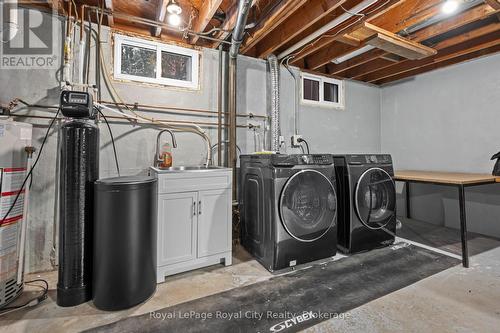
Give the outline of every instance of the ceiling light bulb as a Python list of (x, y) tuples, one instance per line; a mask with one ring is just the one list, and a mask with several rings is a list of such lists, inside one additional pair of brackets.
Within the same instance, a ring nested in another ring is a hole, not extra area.
[(171, 14), (180, 15), (182, 12), (182, 8), (174, 1), (176, 0), (171, 0), (167, 6), (167, 12)]
[(170, 14), (168, 17), (168, 23), (173, 26), (179, 26), (181, 22), (181, 17), (179, 15), (175, 14)]
[(458, 1), (454, 0), (449, 0), (445, 1), (441, 8), (442, 12), (446, 14), (450, 14), (456, 11), (458, 7)]

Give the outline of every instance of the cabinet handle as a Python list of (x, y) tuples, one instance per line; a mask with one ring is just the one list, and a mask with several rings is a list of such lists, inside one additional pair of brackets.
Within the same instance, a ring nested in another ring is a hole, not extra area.
[(194, 201), (193, 204), (193, 216), (196, 216), (196, 201)]
[(201, 201), (199, 201), (198, 204), (198, 214), (201, 215), (202, 213), (202, 208), (201, 210), (202, 205), (201, 207)]

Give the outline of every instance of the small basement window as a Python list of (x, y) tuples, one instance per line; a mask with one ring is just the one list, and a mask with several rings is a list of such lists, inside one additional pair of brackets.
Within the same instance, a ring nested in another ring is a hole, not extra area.
[(307, 104), (344, 109), (344, 81), (325, 77), (302, 73), (302, 103)]
[(199, 61), (200, 55), (198, 51), (181, 47), (117, 34), (115, 36), (114, 59), (114, 75), (116, 79), (121, 79), (134, 81), (195, 89), (199, 89)]

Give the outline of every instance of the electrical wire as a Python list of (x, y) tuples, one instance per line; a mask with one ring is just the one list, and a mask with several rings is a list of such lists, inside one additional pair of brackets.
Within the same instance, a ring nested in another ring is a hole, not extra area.
[(28, 284), (28, 285), (35, 282), (40, 282), (44, 283), (45, 286), (34, 285), (34, 286), (42, 288), (43, 290), (42, 294), (31, 299), (20, 305), (13, 306), (7, 307), (0, 309), (0, 316), (16, 310), (30, 306), (34, 306), (40, 303), (47, 298), (48, 294), (49, 286), (47, 281), (43, 279), (35, 279), (33, 280), (24, 282), (24, 284)]
[(308, 154), (310, 154), (310, 149), (308, 143), (305, 139), (301, 138), (299, 139), (298, 140), (299, 143), (304, 143), (306, 145), (307, 153)]
[(116, 148), (115, 143), (114, 137), (110, 126), (108, 121), (106, 117), (102, 112), (100, 109), (96, 108), (99, 113), (103, 118), (104, 119), (107, 126), (108, 130), (110, 134), (112, 145), (114, 153), (115, 162), (117, 171), (119, 177), (121, 176), (120, 171)]
[(38, 155), (36, 159), (28, 173), (24, 179), (24, 180), (14, 200), (9, 209), (3, 218), (0, 223), (0, 225), (4, 223), (7, 218), (12, 211), (18, 200), (26, 185), (27, 180), (29, 179), (33, 172), (42, 154), (43, 150), (44, 147), (49, 135), (51, 129), (53, 125), (57, 119), (60, 112), (60, 108), (56, 111), (56, 115), (52, 119), (50, 123), (44, 138), (40, 147)]

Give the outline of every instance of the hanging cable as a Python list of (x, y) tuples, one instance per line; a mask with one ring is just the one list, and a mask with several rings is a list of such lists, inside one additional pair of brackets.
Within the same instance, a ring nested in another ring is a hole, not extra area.
[(42, 288), (43, 290), (42, 294), (31, 299), (20, 305), (5, 307), (1, 309), (0, 310), (0, 316), (11, 312), (20, 309), (27, 307), (31, 307), (36, 305), (47, 299), (48, 295), (49, 286), (47, 281), (43, 279), (34, 279), (36, 280), (27, 281), (23, 283), (28, 285), (35, 282), (40, 282), (44, 283), (45, 286), (41, 286), (35, 285), (36, 286)]
[(297, 141), (300, 143), (304, 143), (306, 145), (307, 153), (308, 154), (310, 154), (310, 149), (308, 143), (305, 139), (301, 138), (300, 137)]
[(110, 126), (108, 121), (106, 117), (101, 111), (101, 110), (95, 107), (95, 108), (103, 118), (107, 126), (111, 139), (113, 149), (114, 153), (115, 162), (117, 171), (119, 177), (121, 176), (120, 171), (116, 148), (115, 143), (114, 137)]

